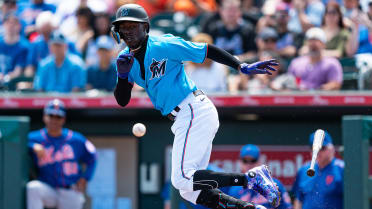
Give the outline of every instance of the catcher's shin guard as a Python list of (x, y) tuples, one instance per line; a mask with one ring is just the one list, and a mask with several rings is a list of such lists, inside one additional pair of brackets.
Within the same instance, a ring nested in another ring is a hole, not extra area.
[(209, 208), (214, 209), (223, 209), (227, 208), (232, 209), (256, 209), (255, 205), (254, 204), (243, 201), (230, 196), (225, 194), (219, 190), (217, 189), (211, 189), (207, 190), (202, 190), (198, 197), (196, 201), (196, 203)]

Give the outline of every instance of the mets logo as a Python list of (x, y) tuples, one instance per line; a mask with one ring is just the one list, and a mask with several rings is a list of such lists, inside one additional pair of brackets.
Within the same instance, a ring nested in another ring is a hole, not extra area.
[(121, 17), (126, 16), (128, 16), (129, 11), (127, 10), (129, 9), (125, 8), (121, 11)]
[(149, 79), (151, 80), (155, 78), (159, 78), (165, 74), (166, 66), (166, 59), (164, 59), (160, 61), (158, 61), (153, 58), (150, 66), (150, 70), (152, 74), (151, 78)]

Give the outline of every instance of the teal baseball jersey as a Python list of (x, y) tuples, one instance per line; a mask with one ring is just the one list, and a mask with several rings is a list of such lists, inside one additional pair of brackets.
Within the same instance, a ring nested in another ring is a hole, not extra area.
[[(207, 43), (193, 43), (172, 35), (167, 34), (162, 36), (149, 36), (144, 60), (145, 78), (144, 80), (141, 76), (140, 63), (135, 59), (127, 80), (132, 83), (134, 82), (145, 89), (153, 104), (155, 109), (159, 110), (163, 115), (167, 115), (169, 113), (188, 95), (197, 89), (193, 81), (189, 79), (184, 70), (184, 61), (191, 61), (197, 63), (202, 63), (206, 57), (207, 53)], [(118, 54), (129, 53), (129, 48), (127, 48)]]

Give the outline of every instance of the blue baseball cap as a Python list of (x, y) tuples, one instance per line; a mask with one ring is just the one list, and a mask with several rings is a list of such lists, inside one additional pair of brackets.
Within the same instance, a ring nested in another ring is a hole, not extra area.
[(50, 37), (50, 38), (49, 42), (52, 43), (57, 43), (62, 44), (66, 43), (66, 39), (64, 35), (58, 30), (54, 31), (53, 31)]
[[(325, 135), (322, 146), (326, 146), (330, 144), (333, 144), (333, 142), (332, 138), (328, 132), (327, 131), (323, 131), (325, 132)], [(315, 133), (314, 131), (311, 135), (310, 133), (309, 140), (310, 146), (312, 146), (314, 138)]]
[(110, 36), (106, 35), (102, 35), (97, 38), (96, 43), (98, 49), (103, 49), (110, 50), (114, 48), (115, 46), (115, 44), (113, 40)]
[(246, 144), (248, 145), (245, 145), (241, 148), (240, 153), (240, 158), (243, 158), (248, 156), (254, 158), (254, 159), (258, 160), (258, 159), (260, 155), (260, 150), (256, 145), (250, 144)]
[(66, 109), (64, 104), (61, 100), (57, 99), (53, 99), (46, 104), (44, 108), (44, 114), (47, 115), (57, 115), (63, 117), (65, 117), (66, 113)]

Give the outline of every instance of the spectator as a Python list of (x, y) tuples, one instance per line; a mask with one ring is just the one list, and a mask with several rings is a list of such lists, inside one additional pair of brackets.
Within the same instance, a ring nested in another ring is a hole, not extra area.
[(6, 15), (4, 19), (4, 36), (0, 40), (0, 83), (5, 85), (22, 74), (26, 63), (26, 59), (28, 51), (28, 44), (27, 40), (23, 39), (20, 34), (21, 28), (20, 20), (14, 12), (11, 12)]
[[(17, 0), (2, 0), (0, 4), (0, 37), (3, 37), (4, 35), (4, 27), (3, 29), (4, 18), (10, 13), (14, 13), (18, 15), (19, 13), (19, 6), (17, 2)], [(23, 37), (24, 33), (24, 29), (25, 23), (22, 19), (19, 19), (21, 26), (21, 34)]]
[[(326, 132), (322, 147), (318, 154), (315, 166), (316, 175), (312, 177), (307, 176), (306, 172), (310, 165), (309, 163), (300, 168), (297, 174), (293, 187), (293, 192), (295, 197), (294, 204), (294, 209), (343, 209), (343, 181), (344, 163), (342, 160), (335, 158), (335, 148), (333, 144), (331, 136)], [(314, 133), (312, 133), (309, 138), (311, 147), (314, 139)]]
[(253, 18), (256, 19), (256, 23), (259, 16), (260, 17), (262, 15), (258, 5), (257, 1), (253, 0), (242, 0), (242, 9), (243, 13), (248, 15)]
[(316, 26), (316, 27), (320, 27), (322, 22), (322, 18), (325, 10), (325, 6), (323, 4), (320, 0), (292, 0), (291, 2), (292, 8), (290, 12), (289, 11), (290, 17), (290, 19), (288, 24), (289, 30), (298, 33), (304, 33), (310, 28)]
[(297, 52), (297, 47), (298, 49), (302, 45), (303, 37), (301, 34), (298, 34), (293, 32), (288, 29), (289, 18), (290, 6), (288, 3), (282, 2), (281, 3), (277, 5), (276, 9), (275, 20), (275, 24), (274, 28), (275, 28), (278, 34), (278, 39), (276, 43), (276, 50), (278, 54), (284, 58), (291, 58), (295, 56)]
[(38, 67), (36, 75), (34, 81), (34, 89), (38, 91), (44, 91), (49, 92), (51, 91), (64, 93), (81, 91), (81, 90), (85, 89), (86, 81), (86, 73), (84, 67), (83, 62), (80, 57), (67, 52), (67, 46), (65, 38), (60, 31), (54, 31), (51, 36), (49, 43), (51, 55), (46, 58), (42, 60)]
[(116, 75), (116, 69), (115, 64), (113, 61), (113, 57), (114, 42), (111, 37), (106, 35), (107, 36), (102, 36), (98, 37), (96, 45), (98, 49), (97, 51), (98, 59), (98, 63), (88, 68), (87, 73), (87, 84), (86, 89), (93, 89), (91, 88), (108, 91), (113, 91), (116, 85), (117, 78)]
[[(203, 63), (188, 63), (186, 67), (190, 79), (194, 81), (197, 87), (207, 93), (226, 92), (227, 88), (227, 83), (226, 79), (227, 75), (227, 70), (224, 66), (209, 59), (205, 59)], [(192, 41), (202, 43), (213, 44), (212, 37), (207, 34), (201, 33), (193, 37)]]
[(288, 70), (290, 74), (295, 75), (297, 83), (300, 90), (336, 90), (340, 89), (342, 84), (343, 76), (342, 68), (340, 62), (336, 59), (332, 57), (326, 57), (323, 55), (326, 42), (326, 36), (324, 32), (321, 28), (310, 28), (306, 33), (306, 43), (309, 50), (308, 54), (299, 57), (293, 60), (290, 65)]
[(173, 11), (186, 13), (189, 16), (194, 17), (205, 12), (212, 12), (216, 11), (217, 6), (215, 0), (170, 0), (170, 5)]
[(352, 0), (345, 0), (344, 4), (346, 10), (344, 14), (346, 18), (346, 23), (351, 29), (351, 34), (346, 50), (348, 56), (354, 56), (355, 54), (372, 53), (372, 42), (370, 39), (372, 28), (372, 21), (369, 19), (367, 14), (362, 11), (358, 7), (358, 1)]
[(56, 6), (52, 4), (45, 3), (44, 0), (30, 0), (26, 7), (21, 11), (21, 19), (25, 21), (26, 25), (26, 27), (25, 31), (27, 35), (33, 32), (35, 32), (35, 22), (37, 17), (41, 12), (45, 11), (49, 11), (53, 13), (57, 12), (56, 11)]
[(87, 66), (90, 66), (98, 63), (98, 61), (96, 57), (97, 53), (97, 45), (96, 45), (98, 37), (106, 35), (110, 35), (111, 22), (110, 17), (108, 13), (97, 13), (99, 14), (95, 14), (95, 17), (93, 29), (93, 35), (88, 41), (87, 45), (85, 62)]
[[(246, 80), (246, 88), (250, 94), (254, 94), (271, 93), (273, 90), (278, 91), (283, 91), (296, 90), (297, 87), (294, 76), (282, 72), (282, 65), (275, 67), (276, 71), (273, 72), (272, 75), (257, 75), (253, 76), (250, 80)], [(269, 59), (276, 59), (282, 63), (281, 59), (275, 53), (268, 51), (263, 51), (259, 57), (259, 61)], [(244, 77), (243, 80), (244, 82)]]
[(322, 22), (323, 14), (324, 16), (325, 7), (323, 3), (319, 0), (293, 0), (293, 5), (295, 9), (295, 12), (289, 23), (289, 27), (293, 26), (293, 31), (300, 32), (305, 32), (310, 28), (315, 26), (316, 27), (320, 27)]
[[(210, 34), (210, 32), (216, 28), (216, 24), (221, 24), (221, 19), (220, 10), (222, 2), (221, 0), (217, 0), (216, 3), (216, 11), (212, 12), (206, 12), (199, 14), (198, 18), (199, 20), (199, 27), (201, 32)], [(257, 8), (253, 5), (257, 5), (257, 0), (255, 4), (252, 4), (252, 0), (242, 0), (241, 4), (242, 8), (241, 7), (242, 13), (242, 18), (246, 21), (253, 26), (255, 26), (256, 25), (258, 20), (261, 15), (261, 13), (258, 9), (258, 13), (254, 12)]]
[(224, 0), (219, 11), (221, 18), (221, 20), (216, 23), (213, 28), (206, 32), (213, 37), (214, 42), (216, 46), (225, 50), (229, 52), (230, 54), (237, 55), (242, 61), (251, 58), (255, 53), (257, 49), (255, 43), (255, 33), (254, 29), (251, 24), (246, 21), (242, 18), (241, 4), (240, 0)]
[[(251, 144), (247, 144), (242, 147), (240, 151), (239, 159), (239, 163), (241, 172), (247, 172), (251, 169), (262, 164), (260, 160), (260, 149), (255, 145)], [(274, 209), (265, 198), (258, 193), (252, 190), (247, 189), (242, 187), (230, 187), (228, 194), (236, 198), (240, 199), (244, 201), (252, 202), (256, 204), (260, 204), (268, 209)], [(285, 188), (280, 181), (274, 178), (273, 180), (277, 185), (279, 189), (281, 196), (281, 201), (277, 209), (292, 209), (291, 200), (288, 193)]]
[(74, 42), (78, 51), (82, 54), (83, 60), (84, 58), (85, 60), (88, 41), (94, 36), (93, 28), (92, 28), (94, 24), (94, 15), (92, 11), (92, 10), (87, 7), (80, 7), (82, 8), (78, 8), (75, 15), (77, 20), (77, 24), (75, 27), (71, 26), (68, 30), (64, 31), (62, 31), (65, 36), (70, 40)]
[[(277, 52), (277, 45), (278, 33), (272, 28), (268, 27), (262, 29), (257, 36), (256, 41), (258, 49), (257, 56), (253, 59), (256, 61), (260, 61), (274, 59), (279, 60), (282, 66), (276, 66), (274, 67), (277, 71), (272, 72), (272, 75), (260, 75), (248, 76), (240, 73), (240, 78), (238, 81), (230, 78), (229, 83), (229, 88), (230, 92), (243, 91), (247, 91), (251, 94), (264, 93), (268, 93), (273, 91), (271, 90), (286, 90), (295, 88), (292, 81), (281, 78), (282, 82), (278, 83), (277, 79), (283, 76), (279, 75), (282, 68), (284, 62)], [(275, 82), (275, 89), (272, 85), (272, 82)], [(283, 83), (284, 81), (289, 83)]]
[(368, 5), (367, 15), (368, 15), (370, 21), (372, 21), (372, 0), (369, 0)]
[(16, 13), (18, 9), (17, 4), (17, 0), (3, 0), (0, 5), (1, 6), (0, 15), (0, 24), (3, 24), (4, 19), (8, 13), (9, 14), (10, 12), (14, 12)]
[(265, 27), (267, 28), (264, 28), (259, 32), (257, 37), (256, 40), (256, 44), (258, 48), (258, 54), (259, 54), (264, 51), (268, 51), (275, 52), (277, 51), (277, 46), (278, 34), (275, 29), (270, 27)]
[(350, 33), (345, 26), (343, 20), (343, 16), (339, 4), (335, 2), (331, 1), (327, 4), (325, 14), (323, 18), (323, 22), (322, 27), (326, 35), (327, 40), (324, 55), (339, 58), (346, 56), (346, 44), (348, 40)]
[[(56, 0), (60, 2), (57, 7), (56, 13), (56, 17), (59, 28), (62, 32), (64, 34), (68, 34), (71, 29), (76, 27), (78, 21), (77, 20), (76, 13), (79, 8), (90, 8), (93, 13), (106, 12), (107, 12), (108, 8), (108, 6), (107, 1), (103, 0)], [(122, 0), (117, 0), (120, 1)]]
[[(322, 28), (325, 33), (327, 42), (326, 40), (325, 50), (323, 51), (323, 55), (332, 57), (339, 58), (346, 56), (346, 45), (350, 34), (349, 30), (345, 27), (343, 22), (343, 18), (340, 7), (337, 2), (330, 1), (327, 5), (325, 14), (323, 18)], [(299, 50), (301, 55), (308, 53), (308, 46), (304, 46)]]
[[(37, 169), (37, 179), (27, 183), (27, 209), (40, 209), (45, 207), (63, 209), (69, 208), (78, 209), (82, 209), (85, 201), (84, 194), (87, 182), (92, 178), (94, 172), (96, 157), (94, 145), (79, 133), (63, 127), (66, 119), (66, 114), (65, 107), (62, 101), (57, 99), (48, 102), (44, 109), (43, 120), (45, 124), (45, 128), (30, 132), (28, 136), (28, 147), (30, 151), (32, 159)], [(84, 170), (81, 164), (86, 166)]]
[(343, 0), (343, 13), (344, 17), (349, 18), (350, 18), (354, 15), (356, 14), (354, 13), (358, 13), (359, 7), (359, 0)]
[[(48, 46), (48, 42), (50, 38), (51, 34), (56, 28), (56, 24), (54, 21), (54, 16), (49, 10), (44, 12), (40, 13), (36, 20), (36, 24), (35, 25), (38, 35), (32, 43), (31, 43), (27, 59), (27, 66), (24, 73), (26, 77), (33, 77), (38, 64), (40, 61), (50, 55), (50, 51)], [(67, 41), (68, 47), (69, 52), (77, 54), (79, 53), (76, 51), (74, 43)]]

